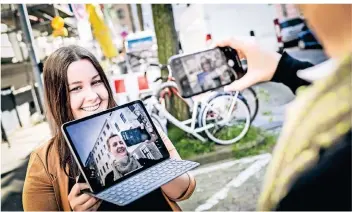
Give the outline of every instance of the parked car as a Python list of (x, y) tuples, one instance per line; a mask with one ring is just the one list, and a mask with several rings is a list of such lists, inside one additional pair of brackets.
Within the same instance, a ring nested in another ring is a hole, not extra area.
[(317, 40), (315, 36), (311, 30), (306, 26), (302, 29), (302, 33), (301, 31), (298, 36), (299, 36), (298, 47), (301, 49), (322, 49), (322, 47), (320, 43)]
[(294, 19), (289, 19), (281, 22), (280, 25), (282, 40), (283, 44), (284, 42), (284, 47), (290, 47), (297, 46), (299, 39), (299, 34), (306, 25), (305, 24), (304, 20), (301, 18), (292, 18)]

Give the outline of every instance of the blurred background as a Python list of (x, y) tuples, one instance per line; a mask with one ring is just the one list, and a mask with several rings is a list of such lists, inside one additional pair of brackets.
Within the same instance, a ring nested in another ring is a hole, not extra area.
[[(23, 210), (21, 200), (22, 187), (28, 160), (28, 156), (33, 149), (50, 138), (50, 132), (44, 116), (42, 70), (46, 59), (52, 52), (61, 47), (73, 44), (79, 45), (91, 51), (98, 59), (106, 72), (116, 100), (120, 104), (137, 99), (152, 92), (153, 79), (163, 74), (159, 71), (150, 72), (149, 79), (145, 79), (144, 61), (166, 64), (168, 58), (174, 54), (191, 52), (206, 48), (218, 41), (232, 37), (251, 37), (256, 40), (265, 48), (280, 52), (286, 51), (294, 57), (317, 64), (327, 60), (323, 48), (307, 24), (297, 5), (291, 4), (230, 4), (165, 4), (161, 5), (141, 4), (1, 4), (1, 134), (2, 138), (1, 149), (1, 198), (2, 210)], [(283, 122), (284, 106), (295, 97), (287, 88), (276, 83), (266, 83), (255, 87), (256, 91), (264, 95), (259, 96), (261, 102), (260, 112), (253, 125), (265, 130), (271, 129), (280, 130)], [(217, 189), (234, 177), (250, 163), (241, 163), (242, 165), (225, 172), (217, 171), (215, 175), (198, 175), (200, 183), (194, 196), (181, 205), (184, 210), (194, 210), (216, 193)], [(248, 181), (251, 185), (231, 195), (236, 199), (225, 200), (211, 210), (253, 210), (264, 171), (261, 171), (255, 178)], [(203, 155), (208, 152), (226, 151), (218, 147), (200, 148), (193, 144), (194, 152), (184, 152), (185, 156)], [(189, 143), (184, 144), (179, 131), (170, 129), (169, 136), (173, 142), (182, 141), (178, 147), (192, 149)], [(227, 160), (233, 159), (233, 147), (230, 147), (231, 155)], [(264, 152), (252, 152), (247, 155), (254, 155)], [(272, 146), (264, 151), (270, 152)], [(209, 185), (216, 180), (220, 182)], [(215, 159), (211, 163), (218, 163)]]

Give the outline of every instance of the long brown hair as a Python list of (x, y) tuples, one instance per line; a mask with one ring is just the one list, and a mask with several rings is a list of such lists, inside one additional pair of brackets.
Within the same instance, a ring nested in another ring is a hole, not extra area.
[[(108, 108), (116, 106), (116, 104), (113, 98), (113, 94), (108, 82), (107, 78), (101, 66), (95, 56), (87, 50), (79, 46), (72, 45), (60, 48), (51, 54), (45, 62), (43, 74), (44, 82), (46, 113), (52, 132), (54, 135), (53, 139), (60, 158), (60, 166), (69, 177), (74, 177), (78, 176), (78, 167), (71, 153), (60, 129), (63, 123), (74, 120), (70, 105), (70, 99), (67, 76), (67, 69), (71, 63), (84, 59), (89, 60), (97, 71), (108, 92), (109, 97)], [(70, 174), (66, 172), (66, 164), (69, 168)]]

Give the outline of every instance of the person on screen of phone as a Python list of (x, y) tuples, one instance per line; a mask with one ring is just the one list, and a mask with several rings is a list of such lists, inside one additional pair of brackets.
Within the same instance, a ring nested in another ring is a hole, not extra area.
[(254, 41), (235, 39), (219, 42), (219, 46), (229, 46), (240, 52), (242, 56), (246, 58), (248, 63), (248, 71), (242, 78), (225, 87), (225, 91), (233, 91), (242, 90), (257, 83), (268, 81), (281, 82), (290, 88), (297, 96), (286, 108), (286, 116), (282, 132), (278, 140), (269, 165), (260, 197), (258, 207), (259, 211), (275, 210), (280, 211), (351, 211), (351, 178), (352, 104), (352, 93), (351, 89), (352, 81), (352, 4), (303, 4), (299, 7), (330, 59), (324, 63), (314, 66), (308, 62), (298, 60), (292, 57), (286, 52), (282, 54), (268, 50), (260, 46)]
[[(57, 49), (47, 58), (44, 64), (43, 76), (46, 112), (53, 137), (46, 143), (38, 147), (30, 156), (23, 191), (23, 207), (25, 211), (58, 211), (63, 210), (68, 211), (77, 210), (82, 211), (91, 210), (115, 211), (122, 210), (144, 211), (146, 210), (155, 211), (159, 210), (168, 211), (172, 210), (179, 211), (179, 207), (175, 202), (189, 198), (195, 189), (195, 178), (189, 173), (185, 173), (138, 200), (126, 206), (122, 207), (103, 201), (80, 191), (89, 188), (88, 183), (76, 182), (80, 173), (79, 168), (60, 129), (63, 123), (89, 116), (117, 106), (113, 97), (113, 93), (106, 75), (94, 54), (79, 46), (71, 45)], [(180, 159), (179, 154), (172, 143), (163, 132), (160, 132), (161, 138), (170, 154), (171, 158)], [(84, 146), (86, 141), (80, 141)]]
[(200, 64), (202, 72), (197, 75), (198, 81), (203, 90), (207, 90), (210, 89), (215, 88), (221, 84), (220, 79), (218, 74), (214, 69), (212, 62), (209, 58), (203, 57), (201, 59), (201, 64)]

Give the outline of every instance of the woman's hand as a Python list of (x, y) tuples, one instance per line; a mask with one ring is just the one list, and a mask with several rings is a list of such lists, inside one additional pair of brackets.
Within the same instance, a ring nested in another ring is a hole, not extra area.
[(94, 197), (84, 193), (81, 193), (81, 190), (89, 188), (88, 184), (86, 183), (76, 183), (72, 188), (68, 196), (68, 198), (70, 205), (74, 212), (75, 211), (97, 211), (102, 201)]
[(224, 41), (218, 43), (217, 46), (223, 47), (228, 46), (232, 48), (237, 50), (241, 59), (246, 57), (248, 65), (247, 73), (243, 77), (229, 85), (224, 88), (225, 91), (240, 91), (253, 85), (260, 82), (270, 81), (273, 77), (280, 59), (281, 55), (275, 51), (271, 51), (261, 48), (256, 42), (252, 40), (246, 40), (232, 39)]

